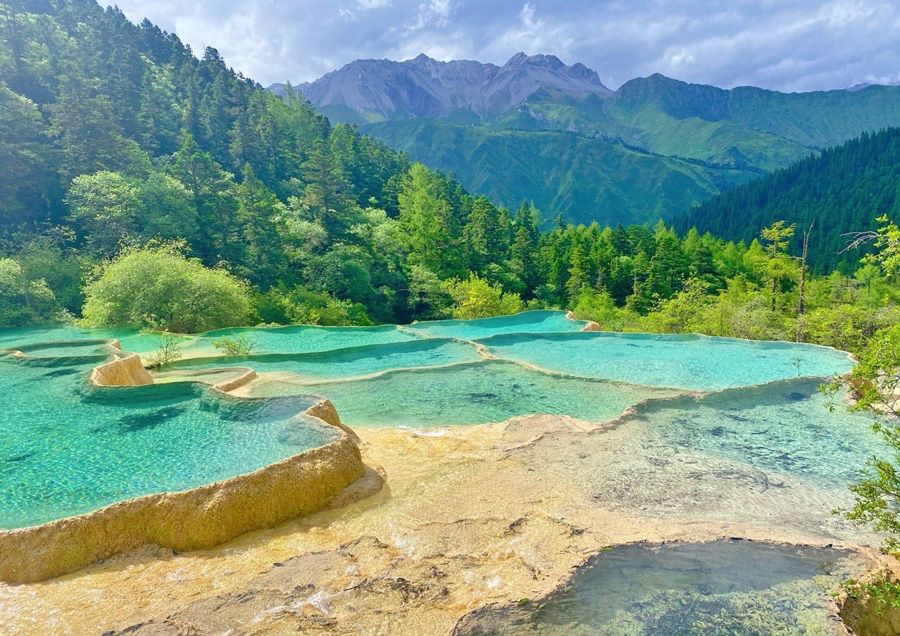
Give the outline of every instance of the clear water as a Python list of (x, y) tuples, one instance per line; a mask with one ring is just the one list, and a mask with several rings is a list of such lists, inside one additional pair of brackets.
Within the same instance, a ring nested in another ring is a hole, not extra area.
[[(137, 353), (148, 353), (159, 347), (159, 337), (151, 333), (127, 329), (87, 329), (69, 325), (16, 329), (0, 329), (0, 348), (4, 348), (41, 343), (74, 341), (86, 339), (90, 340), (99, 339), (117, 339), (120, 343), (122, 350)], [(189, 337), (181, 337), (182, 342), (188, 345), (193, 339)]]
[(425, 337), (438, 337), (468, 339), (473, 340), (487, 337), (498, 334), (519, 333), (529, 333), (578, 332), (585, 326), (586, 322), (567, 319), (565, 312), (553, 311), (530, 311), (508, 316), (504, 316), (474, 320), (448, 320), (417, 322), (403, 327), (404, 331), (418, 334)]
[(305, 325), (283, 327), (265, 328), (235, 328), (212, 331), (201, 335), (193, 346), (211, 348), (214, 340), (225, 337), (233, 338), (245, 336), (253, 342), (252, 353), (303, 353), (329, 351), (337, 349), (382, 344), (404, 342), (416, 339), (416, 336), (405, 332), (392, 325), (369, 327), (324, 327)]
[(337, 430), (309, 418), (296, 416), (312, 403), (308, 398), (284, 398), (276, 400), (241, 400), (214, 395), (195, 384), (176, 384), (114, 389), (93, 389), (85, 380), (93, 363), (83, 364), (80, 359), (46, 358), (35, 363), (7, 357), (0, 359), (0, 377), (3, 383), (0, 408), (0, 528), (15, 528), (86, 512), (120, 500), (151, 493), (182, 490), (254, 470), (336, 438)]
[(652, 386), (680, 388), (694, 390), (717, 390), (760, 384), (788, 378), (829, 376), (849, 371), (852, 365), (846, 353), (824, 347), (778, 342), (760, 342), (690, 335), (685, 336), (589, 332), (572, 334), (543, 334), (538, 336), (500, 335), (480, 341), (492, 352), (501, 357), (534, 365), (543, 369), (592, 378), (606, 379)]
[[(0, 357), (0, 527), (17, 527), (84, 512), (118, 500), (154, 492), (184, 489), (253, 470), (333, 439), (335, 430), (295, 416), (320, 395), (333, 400), (344, 422), (354, 426), (406, 426), (415, 428), (500, 422), (519, 415), (551, 413), (600, 422), (617, 417), (630, 405), (657, 397), (615, 428), (587, 436), (576, 455), (569, 446), (543, 456), (544, 469), (567, 483), (589, 489), (600, 506), (628, 506), (643, 513), (721, 516), (754, 519), (757, 510), (776, 516), (781, 524), (816, 530), (822, 524), (821, 501), (833, 507), (870, 454), (884, 452), (866, 419), (848, 414), (841, 403), (831, 412), (811, 381), (796, 376), (829, 376), (851, 367), (846, 354), (822, 347), (698, 337), (576, 333), (584, 324), (566, 319), (564, 313), (542, 311), (476, 321), (445, 321), (366, 328), (297, 327), (223, 330), (185, 339), (186, 350), (211, 352), (214, 338), (247, 334), (255, 342), (252, 356), (192, 358), (177, 362), (158, 378), (167, 384), (127, 389), (91, 389), (86, 380), (91, 368), (109, 358), (110, 350), (103, 339), (117, 338), (125, 350), (147, 353), (158, 345), (155, 335), (123, 330), (87, 330), (69, 326), (38, 329), (0, 330), (0, 347), (22, 347), (27, 358)], [(232, 376), (234, 367), (251, 367), (264, 376), (248, 388), (255, 401), (221, 397), (184, 380), (191, 377), (214, 383)], [(724, 391), (699, 399), (665, 388)], [(502, 359), (483, 360), (475, 341)], [(555, 441), (550, 436), (533, 446), (536, 454)], [(765, 387), (749, 386), (781, 380)]]
[(655, 546), (638, 544), (612, 548), (601, 553), (582, 567), (568, 584), (540, 603), (494, 608), (478, 611), (464, 618), (454, 631), (458, 636), (495, 634), (695, 636), (732, 634), (767, 636), (774, 634), (840, 634), (828, 596), (845, 579), (861, 572), (865, 564), (848, 552), (834, 549), (776, 545), (743, 541), (720, 541), (700, 544), (678, 543)]
[[(334, 403), (343, 421), (352, 426), (402, 426), (418, 428), (446, 425), (496, 423), (518, 415), (534, 414), (566, 415), (592, 421), (604, 421), (618, 416), (630, 405), (647, 398), (662, 395), (661, 391), (649, 388), (542, 374), (508, 362), (491, 361), (431, 370), (398, 371), (368, 380), (322, 384), (299, 388), (328, 398)], [(253, 395), (277, 395), (299, 390), (284, 382), (262, 383), (255, 388)]]
[(202, 370), (235, 366), (250, 367), (259, 372), (287, 372), (296, 376), (296, 383), (310, 383), (359, 376), (366, 376), (394, 369), (432, 367), (477, 361), (481, 358), (475, 347), (470, 344), (452, 340), (440, 339), (417, 340), (412, 341), (348, 348), (331, 351), (297, 354), (268, 354), (232, 357), (217, 357), (201, 359), (186, 359), (169, 366), (168, 368)]
[(728, 391), (711, 395), (700, 400), (681, 398), (642, 409), (634, 420), (643, 423), (646, 434), (657, 438), (662, 445), (674, 450), (681, 449), (736, 460), (765, 471), (773, 471), (806, 481), (818, 487), (844, 487), (858, 478), (867, 459), (876, 454), (883, 456), (888, 450), (880, 437), (871, 431), (872, 418), (867, 415), (849, 413), (840, 402), (829, 408), (829, 399), (818, 392), (818, 381), (796, 380), (757, 388)]

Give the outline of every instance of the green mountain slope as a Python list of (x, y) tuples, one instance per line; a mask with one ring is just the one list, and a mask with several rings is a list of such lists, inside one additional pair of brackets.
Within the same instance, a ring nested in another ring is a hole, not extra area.
[(682, 230), (692, 227), (734, 240), (750, 241), (766, 226), (777, 220), (796, 223), (801, 230), (813, 225), (810, 244), (810, 262), (818, 271), (827, 271), (842, 263), (856, 263), (859, 253), (840, 254), (848, 240), (844, 233), (872, 229), (875, 216), (885, 214), (894, 219), (900, 218), (900, 129), (892, 128), (873, 134), (867, 134), (808, 158), (765, 177), (735, 188), (698, 206), (676, 220), (676, 226)]
[[(571, 92), (559, 87), (541, 87), (511, 109), (476, 113), (470, 110), (427, 119), (399, 112), (386, 121), (367, 120), (349, 105), (332, 102), (325, 107), (331, 118), (359, 123), (365, 130), (426, 164), (456, 173), (466, 187), (509, 206), (524, 198), (535, 200), (549, 218), (559, 214), (572, 221), (645, 222), (670, 217), (684, 208), (761, 174), (788, 166), (805, 157), (868, 131), (900, 124), (900, 86), (870, 86), (858, 91), (839, 90), (788, 94), (746, 86), (730, 90), (678, 81), (658, 75), (631, 80), (613, 93)], [(366, 78), (340, 77), (345, 86)]]
[(454, 125), (440, 120), (419, 119), (377, 123), (363, 127), (365, 131), (435, 168), (453, 172), (467, 188), (501, 202), (531, 200), (546, 213), (545, 222), (550, 222), (549, 213), (558, 214), (575, 223), (641, 223), (669, 217), (720, 192), (728, 186), (745, 181), (756, 174), (750, 171), (712, 166), (673, 157), (663, 157), (640, 151), (606, 139), (596, 139), (573, 133), (547, 130), (526, 131)]

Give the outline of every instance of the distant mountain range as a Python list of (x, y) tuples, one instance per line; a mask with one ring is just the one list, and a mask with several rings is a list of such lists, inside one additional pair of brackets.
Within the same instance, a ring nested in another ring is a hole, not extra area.
[(540, 89), (557, 90), (569, 95), (612, 94), (610, 90), (602, 84), (597, 73), (580, 64), (566, 66), (556, 56), (542, 55), (529, 56), (519, 52), (502, 67), (473, 61), (440, 62), (422, 54), (412, 60), (401, 62), (386, 60), (358, 60), (311, 83), (302, 84), (297, 87), (323, 112), (333, 118), (362, 124), (396, 119), (458, 117), (466, 121), (472, 121), (506, 111), (520, 104)]
[[(682, 82), (658, 74), (628, 81), (614, 92), (602, 84), (597, 73), (581, 64), (567, 65), (554, 56), (517, 54), (502, 66), (471, 61), (440, 62), (423, 55), (407, 61), (358, 60), (313, 82), (297, 86), (316, 107), (333, 120), (350, 122), (428, 165), (455, 173), (466, 187), (511, 207), (526, 199), (534, 200), (547, 220), (558, 213), (575, 222), (632, 223), (669, 218), (733, 186), (871, 130), (900, 125), (900, 87), (873, 85), (844, 90), (787, 94), (747, 86), (729, 90)], [(272, 85), (269, 90), (282, 93), (285, 85)]]

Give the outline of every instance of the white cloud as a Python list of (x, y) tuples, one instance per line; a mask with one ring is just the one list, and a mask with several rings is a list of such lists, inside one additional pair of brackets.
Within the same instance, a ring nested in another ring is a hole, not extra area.
[(407, 59), (423, 52), (439, 59), (466, 58), (503, 64), (516, 51), (556, 54), (568, 63), (581, 62), (597, 70), (603, 81), (613, 87), (631, 78), (661, 72), (684, 80), (726, 86), (749, 84), (784, 90), (805, 90), (840, 87), (879, 78), (896, 78), (900, 63), (900, 4), (895, 0), (736, 0), (725, 3), (691, 0), (643, 3), (614, 0), (308, 0), (290, 3), (273, 0), (212, 0), (194, 3), (172, 0), (115, 0), (134, 21), (146, 16), (167, 30), (174, 30), (199, 53), (208, 45), (217, 47), (230, 65), (265, 84), (282, 80), (307, 81), (359, 57)]

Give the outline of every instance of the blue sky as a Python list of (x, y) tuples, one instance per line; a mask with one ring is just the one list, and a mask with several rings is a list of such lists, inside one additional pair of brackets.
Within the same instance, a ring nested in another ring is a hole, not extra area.
[(233, 67), (264, 84), (280, 81), (306, 82), (358, 58), (409, 59), (423, 52), (437, 59), (473, 59), (501, 64), (518, 51), (555, 54), (569, 64), (579, 61), (596, 70), (605, 84), (614, 89), (630, 78), (659, 72), (681, 80), (724, 86), (753, 85), (779, 90), (796, 91), (841, 88), (860, 82), (900, 82), (900, 0), (838, 0), (826, 2), (807, 0), (530, 0), (304, 0), (291, 2), (268, 0), (215, 0), (203, 3), (180, 0), (118, 0), (117, 4), (133, 21), (147, 17), (168, 31), (174, 31), (200, 54), (205, 46), (215, 46)]

